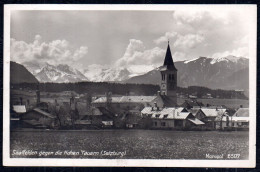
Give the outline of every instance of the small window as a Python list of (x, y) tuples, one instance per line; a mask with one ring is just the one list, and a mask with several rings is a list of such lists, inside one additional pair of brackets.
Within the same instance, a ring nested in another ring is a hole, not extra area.
[(161, 122), (161, 126), (166, 126), (166, 123), (165, 122)]
[(154, 126), (157, 126), (157, 122), (154, 122)]
[(160, 114), (156, 114), (156, 118), (159, 118), (160, 116)]
[(165, 114), (163, 118), (167, 118), (168, 117), (167, 113), (166, 116)]

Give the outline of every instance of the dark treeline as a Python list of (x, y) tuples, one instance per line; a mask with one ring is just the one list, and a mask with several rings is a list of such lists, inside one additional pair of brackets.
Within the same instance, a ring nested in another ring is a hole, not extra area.
[[(85, 93), (90, 93), (91, 95), (100, 94), (104, 94), (107, 92), (112, 92), (113, 94), (117, 94), (124, 95), (133, 93), (136, 95), (154, 95), (160, 89), (159, 86), (155, 85), (137, 84), (124, 84), (118, 83), (98, 82), (80, 82), (76, 83), (40, 83), (39, 86), (40, 91), (51, 92), (73, 91), (74, 91), (80, 94)], [(23, 83), (23, 84), (16, 85), (12, 85), (11, 84), (12, 88), (18, 89), (21, 88), (26, 89), (30, 89), (34, 90), (37, 89), (37, 84), (33, 84)]]
[(206, 87), (196, 86), (191, 86), (187, 88), (183, 88), (179, 87), (178, 89), (178, 93), (186, 95), (194, 95), (198, 97), (199, 98), (201, 98), (207, 94), (212, 94), (210, 95), (214, 98), (226, 98), (230, 99), (231, 98), (248, 99), (244, 94), (243, 92), (238, 92), (234, 90), (224, 90), (218, 89), (214, 90)]
[[(139, 95), (155, 95), (160, 88), (158, 85), (146, 84), (124, 84), (120, 83), (98, 82), (80, 82), (76, 83), (40, 83), (39, 86), (35, 83), (35, 84), (24, 83), (20, 84), (12, 84), (10, 88), (17, 89), (28, 89), (35, 90), (39, 87), (40, 91), (49, 92), (76, 91), (78, 94), (89, 93), (92, 95), (99, 94), (104, 94), (107, 92), (112, 92), (113, 94), (126, 95), (130, 94)], [(243, 93), (232, 90), (223, 90), (219, 89), (215, 90), (205, 87), (195, 86), (191, 86), (187, 88), (177, 87), (177, 91), (179, 95), (194, 95), (198, 97), (196, 98), (201, 98), (207, 94), (211, 94), (212, 98), (233, 98), (248, 99)]]

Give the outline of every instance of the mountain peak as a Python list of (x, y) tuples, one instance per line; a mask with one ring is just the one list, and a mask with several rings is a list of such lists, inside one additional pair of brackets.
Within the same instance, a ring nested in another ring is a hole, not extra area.
[(238, 57), (233, 55), (229, 55), (224, 57), (214, 58), (212, 59), (211, 64), (213, 64), (217, 62), (231, 62), (236, 63), (241, 59), (247, 59), (243, 57)]

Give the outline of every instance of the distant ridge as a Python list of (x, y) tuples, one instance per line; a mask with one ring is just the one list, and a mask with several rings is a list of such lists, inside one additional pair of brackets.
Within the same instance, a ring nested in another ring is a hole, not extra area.
[(12, 61), (10, 63), (10, 82), (11, 84), (28, 83), (39, 83), (37, 79), (22, 65)]
[[(213, 89), (239, 89), (248, 90), (249, 86), (249, 73), (248, 69), (249, 65), (249, 61), (247, 58), (231, 56), (228, 56), (223, 58), (214, 59), (202, 57), (187, 61), (181, 61), (175, 62), (175, 65), (178, 70), (178, 86), (181, 87), (196, 86), (200, 86), (207, 87)], [(160, 84), (161, 78), (159, 67), (145, 74), (133, 77), (122, 82), (125, 83), (151, 84), (157, 85)]]

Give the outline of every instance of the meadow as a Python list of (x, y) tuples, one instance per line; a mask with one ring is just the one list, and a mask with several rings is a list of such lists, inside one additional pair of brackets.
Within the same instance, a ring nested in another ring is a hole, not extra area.
[[(30, 158), (79, 158), (118, 159), (200, 159), (206, 159), (206, 154), (224, 156), (220, 159), (229, 159), (228, 154), (239, 154), (239, 156), (234, 159), (248, 159), (248, 148), (249, 133), (245, 131), (235, 132), (203, 131), (180, 131), (158, 130), (102, 130), (68, 131), (12, 131), (10, 134), (10, 153), (12, 158), (21, 158), (25, 157)], [(38, 152), (37, 154), (31, 155), (14, 155), (13, 152), (21, 152), (24, 150)], [(38, 154), (41, 152), (54, 152), (53, 154), (49, 153), (45, 154)], [(102, 152), (115, 152), (105, 155)], [(124, 154), (117, 154), (117, 152), (124, 152)], [(84, 155), (82, 151), (88, 152)], [(59, 151), (59, 155), (54, 154)]]

